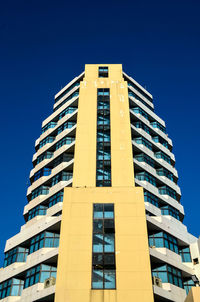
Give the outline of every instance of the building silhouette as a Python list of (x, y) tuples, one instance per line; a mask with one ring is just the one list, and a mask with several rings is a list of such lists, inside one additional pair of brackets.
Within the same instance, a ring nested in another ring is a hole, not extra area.
[(33, 168), (30, 173), (30, 185), (27, 191), (27, 204), (24, 209), (25, 223), (18, 234), (6, 241), (4, 267), (0, 271), (0, 300), (11, 302), (19, 301), (24, 302), (101, 302), (169, 302), (200, 301), (199, 285), (200, 271), (200, 241), (188, 232), (183, 222), (184, 210), (180, 202), (181, 192), (177, 183), (178, 175), (175, 165), (175, 158), (172, 152), (173, 144), (167, 133), (165, 123), (154, 111), (152, 95), (132, 78), (122, 71), (122, 64), (87, 64), (83, 73), (74, 79), (56, 94), (53, 113), (43, 121), (40, 137), (36, 140), (33, 158)]

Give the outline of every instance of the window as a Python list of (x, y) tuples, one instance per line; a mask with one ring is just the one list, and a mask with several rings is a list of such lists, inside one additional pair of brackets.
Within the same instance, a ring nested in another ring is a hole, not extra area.
[(160, 158), (164, 160), (168, 163), (171, 164), (171, 160), (170, 157), (161, 151), (155, 153), (154, 154), (156, 158)]
[(51, 122), (53, 121), (50, 122), (42, 128), (42, 133), (46, 132), (48, 129), (53, 128), (58, 124), (55, 122)]
[(31, 196), (31, 200), (32, 200), (38, 196), (43, 195), (47, 195), (49, 192), (49, 187), (45, 186), (41, 186), (36, 189), (32, 191)]
[(172, 181), (174, 181), (173, 176), (173, 174), (166, 169), (164, 168), (160, 168), (156, 170), (156, 173), (161, 176), (165, 176), (166, 177)]
[(59, 192), (53, 195), (47, 200), (48, 204), (48, 206), (39, 205), (35, 207), (28, 212), (28, 221), (35, 217), (35, 216), (42, 215), (46, 215), (46, 213), (47, 209), (58, 203), (63, 201), (63, 191), (59, 191)]
[(28, 221), (35, 217), (35, 216), (42, 215), (46, 215), (46, 213), (47, 207), (42, 205), (39, 205), (35, 207), (28, 212)]
[(152, 98), (148, 95), (141, 89), (135, 84), (134, 83), (129, 81), (130, 80), (126, 80), (128, 81), (128, 86), (130, 86), (134, 88), (136, 90), (147, 99), (151, 102), (153, 102)]
[(28, 249), (21, 247), (17, 247), (5, 253), (4, 266), (4, 267), (8, 266), (13, 263), (18, 262), (25, 262), (28, 254)]
[(174, 252), (178, 254), (178, 242), (176, 238), (169, 234), (165, 232), (157, 232), (159, 233), (154, 233), (149, 235), (149, 247), (154, 246), (159, 248), (160, 247), (164, 247), (169, 249)]
[(73, 107), (71, 106), (69, 107), (68, 107), (64, 110), (58, 115), (58, 120), (62, 119), (65, 115), (70, 114), (72, 114), (76, 109), (77, 111), (77, 107)]
[(96, 187), (105, 186), (111, 186), (111, 159), (110, 136), (110, 96), (109, 89), (98, 89), (97, 92), (97, 160), (96, 167), (97, 165), (96, 172)]
[(149, 109), (154, 112), (154, 109), (142, 99), (129, 89), (128, 92), (128, 96), (131, 97), (132, 97), (139, 101), (143, 104)]
[(35, 173), (34, 177), (34, 181), (35, 181), (44, 176), (47, 176), (51, 174), (51, 169), (46, 167), (43, 168), (37, 172)]
[(52, 168), (54, 169), (56, 167), (60, 164), (64, 162), (66, 162), (70, 161), (74, 158), (73, 154), (69, 154), (66, 153), (62, 154), (58, 157), (56, 158), (55, 159), (52, 164)]
[(162, 206), (161, 209), (161, 214), (164, 215), (169, 215), (177, 219), (177, 220), (181, 220), (180, 219), (179, 211), (171, 206), (169, 205), (165, 205), (167, 206)]
[(168, 142), (162, 138), (158, 136), (156, 136), (152, 137), (152, 138), (154, 142), (162, 144), (162, 145), (168, 149), (169, 149)]
[(59, 127), (57, 131), (57, 134), (59, 134), (66, 129), (69, 129), (73, 127), (76, 123), (71, 121), (70, 122), (66, 122)]
[(182, 262), (192, 262), (191, 257), (190, 251), (189, 247), (185, 247), (181, 249), (179, 249), (179, 255), (181, 256), (182, 260)]
[(170, 283), (182, 288), (183, 288), (182, 275), (180, 270), (170, 265), (166, 264), (166, 265), (161, 266), (153, 269), (152, 271), (152, 275), (161, 279), (163, 283)]
[(24, 284), (24, 282), (25, 281), (13, 278), (8, 280), (1, 283), (0, 284), (0, 299), (4, 299), (5, 297), (12, 296), (20, 296), (22, 292)]
[(164, 133), (166, 133), (166, 128), (159, 123), (160, 122), (155, 121), (153, 122), (151, 122), (151, 126), (154, 128), (158, 128), (160, 130)]
[(63, 181), (67, 181), (71, 179), (73, 175), (72, 172), (69, 172), (63, 171), (59, 173), (52, 178), (51, 185), (52, 186), (56, 185), (58, 182)]
[(77, 82), (73, 84), (68, 88), (61, 94), (55, 99), (55, 104), (57, 102), (64, 96), (71, 91), (74, 87), (78, 87), (80, 84), (81, 83)]
[(52, 143), (55, 139), (55, 137), (49, 136), (47, 137), (40, 142), (39, 145), (39, 149), (46, 145), (48, 143)]
[(149, 173), (147, 172), (139, 172), (141, 173), (137, 173), (135, 176), (135, 178), (141, 181), (147, 181), (153, 185), (156, 186), (156, 178)]
[(159, 207), (158, 201), (158, 197), (157, 197), (148, 191), (145, 191), (144, 194), (144, 199), (145, 201), (150, 203), (157, 207)]
[(160, 187), (158, 188), (159, 192), (159, 194), (163, 195), (167, 195), (175, 199), (176, 200), (177, 200), (176, 191), (175, 191), (169, 187), (165, 185), (165, 186)]
[(139, 107), (135, 107), (131, 109), (133, 110), (133, 112), (137, 114), (141, 114), (142, 116), (148, 120), (149, 120), (149, 116), (144, 110)]
[(152, 150), (152, 145), (148, 140), (143, 137), (139, 137), (137, 138), (132, 138), (134, 139), (132, 140), (138, 144), (142, 144), (149, 149)]
[(149, 127), (144, 124), (145, 123), (139, 122), (134, 122), (133, 124), (136, 128), (140, 128), (144, 130), (146, 133), (150, 134), (150, 130)]
[(151, 166), (151, 167), (155, 168), (155, 161), (150, 157), (144, 153), (139, 153), (141, 154), (135, 155), (135, 159), (139, 161), (140, 162), (144, 162)]
[(80, 96), (79, 95), (79, 89), (78, 89), (67, 98), (63, 101), (57, 106), (55, 107), (53, 111), (55, 112), (57, 110), (61, 107), (67, 102), (73, 98), (74, 97)]
[(103, 78), (108, 77), (108, 67), (102, 66), (100, 67), (99, 68), (99, 77), (105, 77)]
[(24, 288), (26, 288), (32, 286), (32, 285), (40, 282), (41, 283), (42, 283), (47, 279), (51, 277), (55, 277), (56, 279), (56, 274), (57, 268), (52, 266), (41, 264), (42, 265), (38, 265), (28, 270), (27, 269), (25, 280)]
[(74, 137), (64, 137), (64, 138), (57, 142), (55, 146), (56, 150), (57, 150), (63, 146), (67, 144), (71, 144), (75, 139)]
[(53, 155), (53, 152), (50, 152), (49, 151), (42, 153), (37, 159), (37, 164), (38, 164), (44, 160), (46, 159), (50, 159)]
[(58, 247), (59, 245), (59, 241), (60, 235), (55, 233), (47, 232), (43, 232), (38, 235), (33, 237), (31, 240), (29, 251), (29, 255), (30, 254), (42, 248), (47, 247), (49, 248), (54, 247)]
[(48, 206), (49, 208), (51, 207), (59, 202), (63, 202), (63, 191), (59, 191), (59, 192), (55, 194), (51, 197), (50, 196)]
[(114, 204), (93, 204), (93, 242), (92, 265), (92, 289), (116, 289), (115, 280), (116, 271), (115, 260), (115, 236), (114, 213)]

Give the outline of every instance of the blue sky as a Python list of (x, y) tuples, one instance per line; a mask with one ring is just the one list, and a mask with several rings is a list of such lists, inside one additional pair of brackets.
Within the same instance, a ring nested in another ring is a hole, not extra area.
[(114, 0), (106, 1), (45, 1), (10, 1), (1, 2), (0, 15), (0, 83), (1, 111), (0, 125), (1, 129), (1, 165), (0, 182), (1, 196), (0, 227), (1, 231), (0, 244), (0, 266), (3, 259), (3, 250), (6, 239), (16, 234), (24, 222), (23, 217), (23, 209), (26, 203), (26, 193), (29, 174), (32, 167), (32, 156), (34, 152), (34, 142), (40, 135), (42, 121), (52, 112), (54, 95), (72, 79), (83, 71), (85, 63), (123, 63), (123, 70), (145, 87), (154, 95), (155, 112), (166, 121), (169, 137), (173, 140), (176, 159), (176, 167), (179, 173), (179, 183), (183, 195), (181, 201), (185, 208), (186, 217), (184, 221), (190, 232), (197, 236), (200, 232), (199, 216), (200, 210), (199, 191), (199, 175), (200, 167), (198, 155), (200, 146), (199, 123), (200, 104), (199, 100), (200, 40), (200, 26), (199, 22), (200, 2), (192, 0), (188, 1), (125, 1)]

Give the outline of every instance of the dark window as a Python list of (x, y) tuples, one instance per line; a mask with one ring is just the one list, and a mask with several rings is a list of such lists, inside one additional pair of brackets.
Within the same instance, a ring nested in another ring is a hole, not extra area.
[(11, 279), (10, 279), (1, 283), (0, 286), (0, 299), (4, 299), (5, 297), (12, 296), (20, 296), (23, 289), (24, 282), (25, 281), (13, 278)]
[(53, 111), (55, 112), (57, 110), (61, 107), (66, 103), (72, 99), (73, 98), (78, 96), (79, 94), (79, 89), (78, 89), (68, 97), (58, 105), (55, 107)]
[(28, 212), (28, 221), (35, 217), (35, 216), (42, 215), (46, 215), (46, 213), (47, 207), (42, 205), (39, 205), (35, 207)]
[(58, 182), (63, 181), (67, 181), (71, 179), (73, 175), (72, 172), (69, 172), (63, 171), (59, 173), (52, 178), (51, 183), (51, 187), (57, 184)]
[(157, 232), (159, 233), (154, 233), (149, 235), (149, 246), (152, 247), (154, 246), (159, 248), (160, 247), (165, 247), (178, 254), (178, 243), (177, 239), (173, 236), (165, 232)]
[(29, 251), (29, 255), (30, 254), (42, 248), (47, 247), (49, 248), (54, 247), (58, 247), (59, 245), (59, 241), (60, 235), (55, 233), (48, 232), (44, 232), (37, 235), (32, 238), (31, 239), (30, 247)]
[(42, 153), (37, 159), (37, 164), (38, 164), (44, 160), (45, 159), (49, 159), (53, 156), (53, 152), (45, 151), (47, 152)]
[(81, 83), (77, 82), (73, 84), (63, 92), (55, 99), (55, 104), (57, 102), (68, 93), (71, 91), (69, 90), (73, 90), (72, 89), (79, 86), (80, 84)]
[(4, 267), (8, 266), (13, 263), (16, 262), (25, 262), (28, 254), (28, 249), (21, 247), (17, 247), (5, 253), (4, 266)]
[(181, 257), (183, 262), (192, 262), (191, 257), (190, 251), (189, 247), (185, 247), (181, 249), (179, 249), (179, 254)]
[(41, 169), (35, 173), (33, 181), (35, 181), (44, 176), (49, 176), (51, 173), (51, 169), (46, 167), (45, 167)]
[(99, 68), (99, 77), (108, 77), (108, 67), (102, 66), (100, 67)]
[(144, 191), (144, 199), (145, 201), (150, 203), (157, 207), (159, 207), (158, 197), (157, 197), (153, 194), (148, 191)]
[(59, 192), (50, 197), (49, 200), (48, 206), (49, 208), (58, 203), (59, 202), (63, 202), (63, 191), (59, 191)]
[(163, 206), (162, 205), (161, 210), (162, 215), (169, 215), (177, 219), (177, 220), (181, 220), (180, 219), (179, 211), (171, 206), (172, 205), (165, 205), (167, 206)]
[(47, 195), (49, 192), (49, 187), (45, 186), (41, 186), (32, 191), (31, 196), (31, 200), (32, 200), (37, 197), (41, 195)]
[(111, 158), (110, 135), (110, 96), (109, 89), (98, 89), (97, 94), (97, 156), (96, 179), (96, 187), (107, 186), (111, 186)]
[(182, 275), (181, 271), (170, 265), (166, 264), (165, 265), (154, 268), (153, 267), (152, 274), (152, 275), (161, 279), (163, 283), (170, 283), (182, 288), (183, 288)]
[(24, 288), (26, 288), (32, 286), (32, 285), (40, 282), (41, 283), (42, 283), (47, 279), (51, 277), (52, 277), (56, 278), (56, 274), (57, 268), (52, 266), (41, 264), (42, 265), (38, 265), (28, 270), (26, 273)]
[(93, 242), (92, 265), (92, 289), (116, 289), (115, 280), (116, 271), (115, 260), (115, 237), (114, 214), (114, 204), (94, 204), (93, 209)]

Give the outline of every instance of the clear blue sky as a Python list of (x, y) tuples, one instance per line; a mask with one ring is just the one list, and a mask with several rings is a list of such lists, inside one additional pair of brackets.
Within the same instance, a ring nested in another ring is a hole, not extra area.
[(1, 2), (0, 13), (0, 81), (1, 115), (0, 121), (1, 133), (1, 171), (0, 176), (1, 196), (0, 227), (1, 231), (0, 244), (0, 264), (2, 263), (4, 246), (6, 239), (16, 234), (24, 222), (23, 217), (23, 209), (26, 203), (26, 193), (29, 174), (32, 167), (32, 156), (34, 152), (34, 142), (39, 136), (41, 132), (41, 123), (52, 111), (54, 95), (68, 82), (83, 71), (85, 63), (122, 63), (124, 70), (153, 94), (156, 113), (166, 121), (167, 129), (169, 136), (173, 140), (176, 159), (176, 167), (179, 173), (179, 184), (182, 190), (182, 203), (185, 208), (186, 216), (184, 221), (190, 231), (198, 237), (200, 230), (199, 170), (200, 172), (199, 153), (200, 146), (199, 121), (200, 102), (199, 97), (200, 44), (200, 2), (192, 0), (145, 1), (122, 1), (116, 0), (104, 1), (45, 1), (16, 1), (10, 0)]

